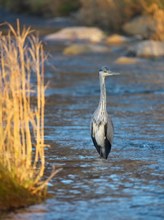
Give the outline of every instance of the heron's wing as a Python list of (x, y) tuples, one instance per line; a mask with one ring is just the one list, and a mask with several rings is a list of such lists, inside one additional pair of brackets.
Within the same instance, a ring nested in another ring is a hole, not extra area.
[(95, 147), (98, 153), (100, 154), (100, 146), (98, 145), (94, 136), (93, 127), (93, 121), (91, 124), (91, 128), (90, 126), (91, 130), (91, 137)]
[(92, 136), (92, 140), (96, 149), (99, 154), (100, 154), (100, 147), (97, 143), (95, 138)]
[(107, 158), (111, 150), (112, 143), (111, 136), (109, 136), (108, 131), (111, 129), (108, 127), (109, 125), (107, 122), (104, 126), (104, 141), (105, 151), (105, 155), (104, 155), (107, 160)]
[(110, 124), (106, 123), (101, 125), (102, 127), (103, 125), (104, 133), (103, 139), (102, 146), (98, 145), (98, 144), (94, 135), (94, 131), (93, 122), (91, 125), (91, 134), (92, 140), (97, 151), (100, 155), (100, 156), (105, 158), (106, 159), (107, 159), (109, 154), (111, 150), (112, 143), (111, 136), (109, 136), (108, 131), (110, 130), (108, 126)]
[(107, 128), (106, 133), (106, 136), (107, 138), (112, 145), (113, 140), (114, 128), (111, 118), (108, 116), (107, 126), (106, 124)]

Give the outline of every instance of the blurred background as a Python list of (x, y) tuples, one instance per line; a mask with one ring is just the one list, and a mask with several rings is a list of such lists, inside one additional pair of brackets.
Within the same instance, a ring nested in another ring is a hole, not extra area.
[[(66, 16), (70, 16), (78, 20), (81, 24), (90, 25), (95, 25), (105, 29), (106, 30), (121, 32), (123, 30), (122, 26), (127, 22), (138, 16), (144, 15), (145, 16), (151, 16), (154, 22), (153, 28), (151, 27), (149, 28), (153, 30), (153, 34), (149, 34), (148, 38), (151, 38), (160, 40), (164, 40), (163, 34), (164, 30), (164, 0), (86, 0), (88, 1), (82, 0), (24, 0), (0, 0), (0, 6), (1, 10), (4, 9), (10, 12), (39, 16), (47, 18)], [(145, 17), (145, 22), (153, 23), (147, 19), (147, 21)]]
[[(39, 36), (43, 43), (48, 59), (45, 63), (45, 83), (49, 82), (46, 92), (45, 131), (45, 142), (52, 147), (46, 150), (46, 176), (48, 178), (52, 165), (62, 165), (63, 171), (50, 182), (48, 191), (54, 196), (37, 206), (33, 206), (13, 213), (2, 219), (9, 220), (44, 219), (48, 220), (61, 219), (75, 220), (88, 219), (114, 219), (123, 220), (127, 219), (138, 220), (164, 220), (163, 210), (164, 198), (163, 175), (164, 171), (163, 167), (164, 143), (163, 123), (164, 107), (163, 103), (164, 95), (164, 0), (0, 0), (0, 23), (7, 21), (14, 24), (19, 17), (21, 25), (30, 26), (39, 32)], [(100, 67), (108, 65), (113, 72), (120, 72), (119, 76), (111, 77), (106, 81), (108, 100), (107, 106), (115, 127), (115, 136), (112, 151), (107, 161), (101, 161), (91, 141), (89, 128), (91, 116), (98, 104), (99, 96), (99, 86), (98, 71)], [(0, 31), (4, 28), (1, 24)]]

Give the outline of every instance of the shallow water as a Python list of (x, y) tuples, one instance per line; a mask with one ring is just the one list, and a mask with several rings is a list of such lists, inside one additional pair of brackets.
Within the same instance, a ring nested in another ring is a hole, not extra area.
[[(50, 82), (46, 95), (45, 136), (46, 143), (52, 146), (46, 150), (47, 167), (47, 175), (50, 173), (52, 165), (62, 165), (63, 169), (49, 184), (49, 192), (54, 196), (41, 204), (22, 209), (8, 215), (3, 219), (24, 220), (44, 219), (48, 220), (59, 219), (75, 220), (88, 219), (117, 219), (122, 220), (126, 219), (137, 220), (139, 219), (160, 220), (164, 219), (164, 169), (163, 162), (164, 150), (163, 146), (164, 140), (164, 123), (163, 119), (164, 109), (164, 66), (162, 61), (156, 60), (147, 60), (138, 65), (117, 65), (113, 62), (118, 53), (99, 55), (91, 55), (71, 57), (66, 57), (61, 54), (59, 50), (51, 46), (48, 50), (52, 55), (47, 65), (46, 74), (46, 80)], [(106, 64), (110, 66), (112, 70), (121, 72), (120, 76), (110, 77), (106, 83), (108, 98), (108, 111), (112, 117), (115, 129), (114, 143), (110, 154), (108, 160), (100, 159), (91, 141), (89, 127), (91, 116), (97, 106), (99, 99), (99, 84), (97, 71), (99, 67)], [(55, 70), (49, 67), (55, 65)]]

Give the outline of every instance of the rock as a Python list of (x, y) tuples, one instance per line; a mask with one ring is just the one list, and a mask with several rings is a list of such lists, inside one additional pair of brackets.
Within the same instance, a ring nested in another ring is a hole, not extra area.
[(149, 15), (143, 15), (133, 19), (133, 20), (123, 25), (123, 29), (125, 32), (126, 33), (130, 35), (138, 35), (142, 36), (142, 38), (146, 39), (150, 39), (163, 41), (164, 39), (164, 10), (160, 9), (156, 4), (152, 4), (151, 7), (148, 8)]
[(134, 58), (130, 57), (129, 57), (124, 56), (120, 57), (117, 59), (115, 61), (116, 64), (135, 64), (141, 61), (139, 58), (136, 58), (132, 57)]
[(127, 37), (116, 34), (114, 34), (112, 35), (108, 37), (107, 36), (106, 42), (109, 44), (120, 44), (125, 43), (131, 40)]
[(128, 34), (133, 35), (139, 35), (143, 37), (144, 38), (149, 38), (151, 33), (154, 31), (155, 22), (152, 18), (151, 16), (142, 16), (135, 18), (131, 21), (127, 23), (126, 22), (123, 26), (123, 30)]
[(44, 39), (44, 40), (51, 41), (68, 41), (72, 42), (81, 41), (100, 42), (105, 38), (103, 31), (100, 30), (100, 29), (93, 27), (67, 27), (69, 28), (65, 28), (55, 33), (47, 35)]
[(81, 45), (77, 44), (73, 44), (69, 46), (64, 49), (63, 54), (66, 55), (76, 55), (84, 53), (88, 53), (90, 50), (88, 46), (89, 45)]
[(145, 40), (147, 41), (143, 41), (133, 46), (128, 49), (128, 54), (134, 55), (140, 57), (155, 57), (164, 56), (164, 42), (159, 42), (151, 40)]
[(63, 54), (68, 55), (75, 55), (89, 53), (102, 53), (107, 52), (109, 51), (108, 47), (100, 45), (86, 44), (87, 43), (83, 44), (73, 44), (69, 46), (64, 49)]

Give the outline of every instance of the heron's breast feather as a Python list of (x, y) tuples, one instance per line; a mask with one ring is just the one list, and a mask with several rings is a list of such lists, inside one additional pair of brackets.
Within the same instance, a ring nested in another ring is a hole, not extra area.
[(95, 139), (97, 143), (97, 145), (102, 146), (103, 148), (104, 144), (105, 133), (104, 126), (106, 126), (102, 123), (98, 125), (99, 124), (93, 123), (93, 136)]

